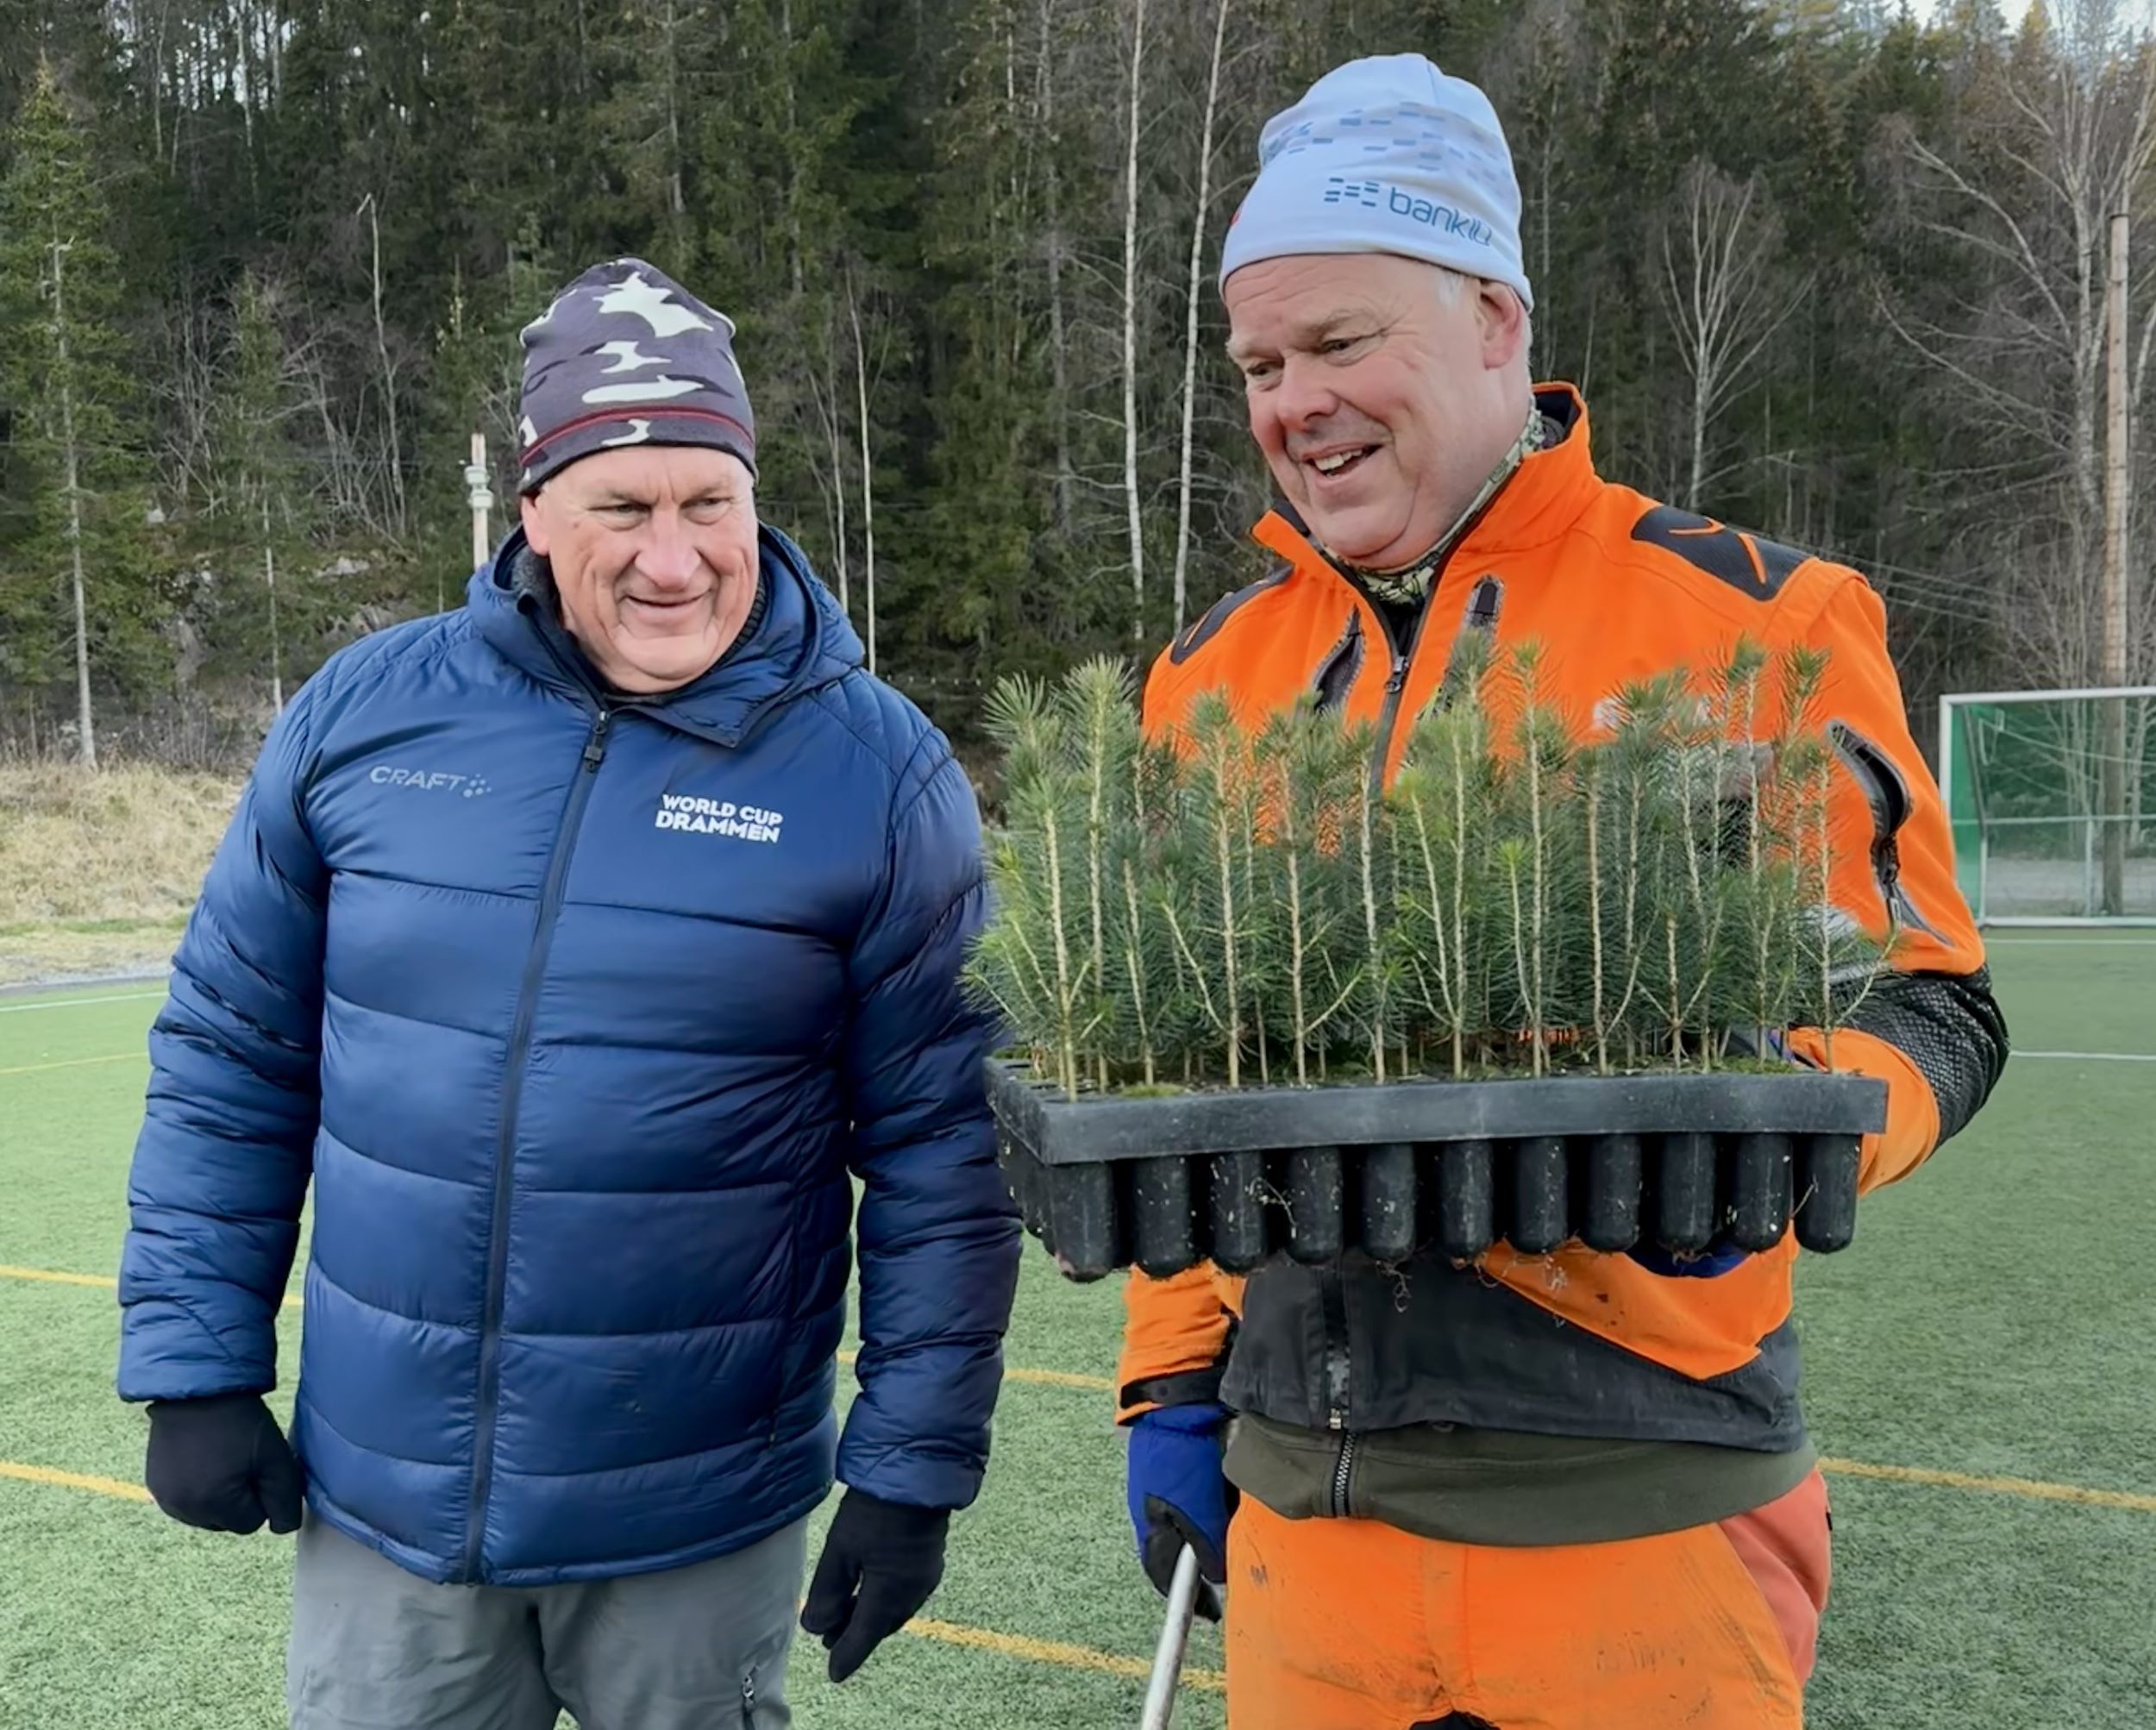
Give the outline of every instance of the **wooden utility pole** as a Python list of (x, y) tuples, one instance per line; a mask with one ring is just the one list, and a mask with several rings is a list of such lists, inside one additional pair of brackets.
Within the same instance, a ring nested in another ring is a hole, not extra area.
[[(2103, 602), (2103, 682), (2115, 688), (2128, 683), (2127, 549), (2129, 472), (2127, 350), (2127, 319), (2130, 218), (2123, 210), (2112, 215), (2107, 302), (2108, 419)], [(2111, 698), (2103, 700), (2099, 804), (2103, 822), (2102, 912), (2113, 918), (2125, 914), (2125, 859), (2128, 832), (2125, 699)]]
[(72, 414), (72, 385), (68, 332), (64, 300), (63, 261), (68, 245), (55, 238), (51, 244), (53, 317), (63, 435), (65, 482), (68, 507), (67, 538), (70, 548), (81, 761), (91, 771), (97, 767), (89, 664), (78, 458)]

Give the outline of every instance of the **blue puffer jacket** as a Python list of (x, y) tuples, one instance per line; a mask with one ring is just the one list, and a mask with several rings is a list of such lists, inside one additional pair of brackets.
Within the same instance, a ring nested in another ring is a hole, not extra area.
[[(1019, 1246), (979, 1077), (988, 1033), (957, 984), (963, 946), (985, 915), (975, 804), (945, 741), (908, 701), (860, 669), (858, 640), (797, 548), (765, 530), (761, 618), (702, 680), (663, 699), (606, 698), (527, 579), (533, 560), (517, 534), (472, 582), (465, 611), (385, 630), (334, 656), (277, 722), (204, 885), (150, 1040), (154, 1068), (129, 1188), (119, 1393), (137, 1401), (272, 1388), (275, 1330), (310, 1175), (314, 1215), (293, 1438), (319, 1517), (428, 1579), (528, 1585), (667, 1568), (744, 1547), (816, 1506), (833, 1476), (893, 1501), (955, 1508), (974, 1498), (984, 1467)], [(861, 1182), (861, 1391), (839, 1442), (832, 1403), (849, 1263), (850, 1172)]]

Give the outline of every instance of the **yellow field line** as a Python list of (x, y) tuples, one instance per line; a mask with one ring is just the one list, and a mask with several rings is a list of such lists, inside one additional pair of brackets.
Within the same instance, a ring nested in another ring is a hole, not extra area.
[(123, 1053), (59, 1061), (0, 1069), (0, 1077), (13, 1076), (131, 1060), (147, 1060), (147, 1051), (132, 1051)]
[[(89, 1275), (0, 1264), (0, 1278), (71, 1285), (111, 1290), (117, 1289), (117, 1280), (111, 1276)], [(298, 1294), (288, 1294), (282, 1301), (283, 1307), (294, 1308), (302, 1307), (302, 1299)]]
[[(1076, 1645), (1041, 1639), (927, 1618), (916, 1618), (903, 1629), (909, 1635), (948, 1645), (987, 1652), (1023, 1661), (1144, 1680), (1151, 1673), (1149, 1661)], [(151, 1499), (144, 1487), (122, 1481), (0, 1459), (0, 1477), (92, 1493), (115, 1499), (147, 1502)], [(1224, 1673), (1203, 1669), (1185, 1669), (1181, 1676), (1184, 1687), (1218, 1694), (1225, 1689)]]
[[(2014, 1495), (2028, 1499), (2156, 1514), (2156, 1495), (2021, 1478), (1871, 1463), (1833, 1457), (1822, 1457), (1819, 1465), (1827, 1474), (1973, 1492)], [(1098, 1393), (1112, 1392), (1115, 1384), (1104, 1377), (1016, 1366), (1005, 1369), (1006, 1381)], [(106, 1276), (29, 1269), (0, 1264), (0, 1277), (113, 1289), (117, 1282)], [(854, 1364), (857, 1353), (843, 1351), (837, 1355), (841, 1363)], [(300, 1297), (290, 1294), (283, 1301), (288, 1308), (300, 1306)]]
[(1877, 1464), (1824, 1457), (1820, 1462), (1822, 1470), (1830, 1474), (1964, 1490), (2015, 1495), (2030, 1499), (2110, 1507), (2156, 1514), (2156, 1496), (2014, 1477), (1977, 1475), (1952, 1471)]
[[(1147, 1680), (1152, 1669), (1150, 1661), (1062, 1642), (1043, 1640), (918, 1617), (904, 1629), (908, 1634), (952, 1645), (990, 1652), (1030, 1662), (1090, 1670), (1138, 1680)], [(1211, 1670), (1186, 1668), (1180, 1672), (1182, 1687), (1216, 1694), (1225, 1690), (1225, 1673)]]
[(30, 1482), (87, 1491), (115, 1498), (146, 1501), (151, 1498), (144, 1487), (114, 1479), (68, 1472), (25, 1464), (0, 1460), (0, 1477), (13, 1478)]
[[(1114, 1384), (1106, 1378), (1058, 1371), (1006, 1366), (1004, 1372), (1005, 1379), (1033, 1385), (1050, 1386), (1090, 1392), (1112, 1392)], [(850, 1366), (856, 1361), (857, 1353), (843, 1350), (838, 1355), (838, 1362)], [(7, 1273), (7, 1269), (0, 1268), (0, 1274)]]
[(1008, 1379), (1035, 1384), (1100, 1393), (1113, 1392), (1115, 1384), (1110, 1380), (1103, 1377), (1034, 1369), (1006, 1368), (1005, 1374)]
[(108, 1289), (116, 1288), (116, 1280), (106, 1276), (25, 1268), (0, 1264), (0, 1277), (27, 1281), (72, 1285)]

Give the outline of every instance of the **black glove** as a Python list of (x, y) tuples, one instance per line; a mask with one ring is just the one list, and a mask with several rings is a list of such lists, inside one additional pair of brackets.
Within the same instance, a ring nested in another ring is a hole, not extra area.
[(282, 1432), (259, 1394), (247, 1393), (150, 1403), (145, 1482), (156, 1505), (175, 1520), (208, 1530), (251, 1534), (266, 1522), (273, 1533), (291, 1533), (301, 1525), (303, 1479), (300, 1467)]
[(811, 1583), (800, 1620), (803, 1629), (820, 1638), (830, 1656), (829, 1679), (839, 1683), (856, 1671), (881, 1641), (904, 1627), (936, 1590), (943, 1574), (950, 1511), (889, 1502), (849, 1488), (832, 1522)]

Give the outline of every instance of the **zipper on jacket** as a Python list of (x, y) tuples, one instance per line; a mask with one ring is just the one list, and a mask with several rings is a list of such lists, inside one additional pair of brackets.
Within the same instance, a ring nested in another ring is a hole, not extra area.
[(1464, 644), (1494, 632), (1501, 609), (1504, 585), (1494, 575), (1485, 575), (1477, 581), (1471, 592), (1440, 683), (1438, 702), (1441, 707), (1456, 699), (1463, 674)]
[(559, 823), (543, 884), (506, 1052), (492, 1188), (487, 1276), (481, 1320), (479, 1375), (475, 1411), (473, 1472), (464, 1556), (455, 1579), (472, 1583), (479, 1579), (486, 1508), (491, 1489), (494, 1438), (498, 1414), (501, 1314), (506, 1285), (510, 1215), (513, 1190), (513, 1149), (536, 1002), (577, 835), (605, 751), (612, 712), (601, 706), (596, 712)]
[(1348, 623), (1341, 639), (1320, 665), (1313, 682), (1315, 711), (1321, 713), (1337, 710), (1343, 705), (1362, 668), (1365, 649), (1360, 612), (1351, 608)]
[[(1324, 1368), (1327, 1429), (1343, 1435), (1332, 1484), (1332, 1501), (1334, 1513), (1344, 1518), (1356, 1438), (1349, 1432), (1351, 1350), (1342, 1277), (1336, 1269), (1320, 1274), (1324, 1323)], [(1433, 575), (1432, 596), (1419, 615), (1409, 643), (1402, 649), (1382, 609), (1375, 609), (1394, 661), (1386, 683), (1370, 777), (1372, 795), (1381, 793), (1407, 676), (1432, 608), (1444, 567)], [(1457, 661), (1457, 643), (1469, 633), (1494, 630), (1501, 602), (1502, 585), (1493, 576), (1486, 576), (1476, 584), (1464, 611), (1453, 657), (1439, 691), (1441, 699), (1452, 689)]]
[(1350, 1483), (1357, 1438), (1351, 1432), (1342, 1437), (1331, 1486), (1330, 1509), (1333, 1518), (1346, 1518), (1350, 1516)]
[[(1371, 781), (1372, 793), (1382, 791), (1385, 769), (1407, 674), (1451, 561), (1501, 495), (1518, 472), (1516, 464), (1509, 474), (1467, 517), (1455, 526), (1431, 574), (1429, 593), (1417, 617), (1409, 642), (1402, 649), (1382, 609), (1372, 599), (1365, 586), (1342, 570), (1341, 574), (1365, 599), (1377, 617), (1387, 642), (1394, 652), (1393, 668), (1385, 688), (1385, 699), (1379, 719)], [(1470, 624), (1473, 623), (1474, 601), (1482, 593), (1481, 584), (1470, 601)], [(1489, 618), (1494, 624), (1495, 614), (1493, 604)], [(1484, 584), (1495, 585), (1495, 578), (1485, 578)]]
[(1370, 770), (1370, 793), (1374, 799), (1382, 791), (1387, 764), (1402, 693), (1413, 655), (1426, 624), (1430, 609), (1426, 601), (1406, 649), (1401, 649), (1393, 634), (1390, 624), (1381, 616), (1381, 625), (1394, 652), (1391, 668), (1383, 688), (1383, 700), (1377, 722), (1373, 760)]
[(1324, 1370), (1327, 1428), (1336, 1432), (1345, 1430), (1349, 1414), (1351, 1357), (1343, 1278), (1338, 1269), (1328, 1269), (1319, 1273), (1324, 1330)]
[[(1417, 616), (1414, 630), (1404, 650), (1400, 645), (1381, 609), (1378, 619), (1394, 657), (1378, 720), (1371, 780), (1372, 793), (1382, 792), (1386, 766), (1389, 758), (1405, 683), (1436, 599), (1444, 569), (1442, 561), (1433, 576), (1431, 596)], [(1463, 611), (1453, 652), (1439, 689), (1440, 700), (1449, 697), (1456, 684), (1459, 642), (1470, 634), (1494, 630), (1501, 604), (1502, 586), (1495, 576), (1484, 576), (1475, 585)]]
[(1945, 937), (1915, 906), (1901, 882), (1898, 837), (1914, 807), (1908, 784), (1897, 765), (1880, 747), (1845, 723), (1836, 721), (1828, 729), (1838, 755), (1865, 794), (1874, 829), (1870, 853), (1875, 880), (1888, 918), (1896, 931), (1910, 925), (1944, 943)]
[(1350, 1478), (1356, 1445), (1356, 1436), (1348, 1430), (1351, 1358), (1343, 1276), (1336, 1269), (1326, 1269), (1321, 1276), (1321, 1297), (1325, 1338), (1324, 1367), (1328, 1429), (1340, 1435), (1329, 1501), (1330, 1511), (1337, 1517), (1346, 1516)]
[(755, 1714), (757, 1697), (753, 1670), (743, 1674), (741, 1685), (742, 1704), (741, 1721), (743, 1730), (755, 1730)]

